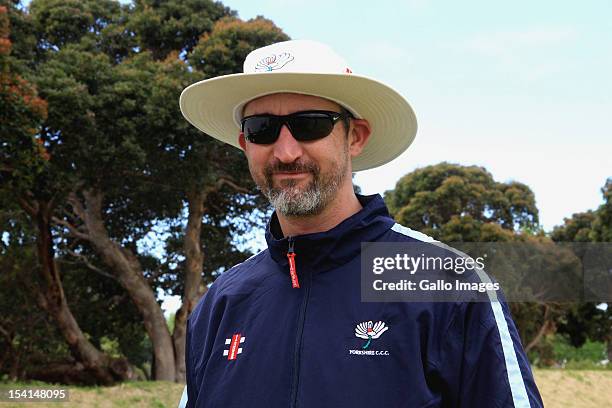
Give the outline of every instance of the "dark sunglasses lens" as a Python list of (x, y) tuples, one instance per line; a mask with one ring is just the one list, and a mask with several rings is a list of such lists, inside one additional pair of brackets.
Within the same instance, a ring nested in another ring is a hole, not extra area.
[(270, 144), (276, 141), (278, 134), (278, 125), (274, 119), (269, 117), (252, 117), (250, 118), (246, 118), (243, 123), (243, 130), (245, 138), (250, 142), (257, 144)]
[(318, 113), (305, 113), (291, 117), (290, 121), (290, 128), (293, 135), (297, 140), (303, 141), (316, 140), (327, 136), (333, 131), (334, 123), (332, 117), (326, 114)]

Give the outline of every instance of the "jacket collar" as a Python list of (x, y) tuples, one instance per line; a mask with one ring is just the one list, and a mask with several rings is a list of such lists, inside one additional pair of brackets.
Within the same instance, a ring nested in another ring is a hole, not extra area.
[[(328, 231), (295, 236), (291, 238), (293, 242), (297, 267), (306, 267), (314, 272), (322, 272), (342, 265), (360, 255), (361, 247), (361, 242), (374, 241), (392, 227), (394, 222), (390, 216), (382, 197), (378, 194), (368, 196), (356, 195), (363, 208), (358, 212)], [(265, 236), (272, 259), (285, 268), (288, 264), (287, 254), (289, 246), (289, 237), (279, 237), (281, 229), (275, 212), (268, 223)]]

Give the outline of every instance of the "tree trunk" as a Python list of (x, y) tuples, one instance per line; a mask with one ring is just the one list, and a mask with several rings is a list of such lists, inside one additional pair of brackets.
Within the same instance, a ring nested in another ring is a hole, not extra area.
[(100, 384), (95, 373), (83, 366), (83, 364), (71, 362), (59, 363), (55, 362), (55, 363), (48, 364), (43, 367), (35, 368), (28, 371), (28, 379), (42, 381), (49, 383), (58, 383), (70, 385), (87, 385), (91, 386)]
[(0, 333), (5, 339), (7, 346), (0, 355), (0, 372), (8, 372), (8, 381), (16, 381), (18, 377), (20, 365), (20, 353), (13, 345), (15, 336), (13, 330), (5, 329), (0, 323)]
[(533, 339), (529, 342), (525, 348), (525, 353), (527, 353), (532, 349), (537, 346), (544, 336), (552, 331), (554, 327), (554, 323), (550, 318), (551, 309), (550, 306), (545, 304), (544, 307), (543, 323)]
[(37, 209), (32, 215), (37, 224), (38, 233), (37, 246), (40, 265), (39, 269), (41, 278), (40, 284), (43, 289), (38, 294), (38, 302), (41, 307), (48, 312), (55, 321), (68, 345), (72, 355), (95, 379), (97, 383), (110, 384), (130, 378), (131, 372), (129, 364), (125, 361), (114, 360), (94, 347), (84, 335), (70, 310), (65, 297), (59, 271), (56, 264), (50, 225), (52, 208), (49, 203), (39, 202)]
[[(136, 256), (129, 250), (120, 246), (109, 237), (102, 218), (102, 194), (97, 191), (83, 191), (87, 208), (76, 209), (77, 214), (81, 217), (85, 224), (90, 242), (105, 264), (111, 268), (120, 283), (128, 293), (142, 316), (145, 327), (153, 346), (155, 370), (153, 374), (155, 380), (176, 381), (174, 349), (171, 337), (161, 308), (156, 299), (155, 294), (143, 275), (141, 266)], [(73, 199), (72, 203), (78, 207), (77, 203)]]
[(186, 260), (184, 290), (181, 306), (176, 313), (173, 337), (176, 365), (176, 378), (177, 382), (185, 382), (186, 369), (185, 363), (186, 329), (187, 318), (205, 291), (201, 288), (202, 282), (202, 269), (204, 257), (201, 248), (200, 238), (201, 234), (202, 219), (204, 214), (204, 200), (206, 196), (205, 192), (198, 191), (188, 194), (189, 215), (184, 240), (184, 249)]

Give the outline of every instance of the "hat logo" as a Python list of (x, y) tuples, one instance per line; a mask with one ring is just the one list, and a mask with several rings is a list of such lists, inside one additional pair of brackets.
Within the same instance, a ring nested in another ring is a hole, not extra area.
[(266, 57), (260, 60), (255, 67), (255, 71), (260, 72), (262, 71), (267, 72), (280, 69), (290, 62), (294, 59), (293, 55), (287, 52), (280, 54), (274, 54)]

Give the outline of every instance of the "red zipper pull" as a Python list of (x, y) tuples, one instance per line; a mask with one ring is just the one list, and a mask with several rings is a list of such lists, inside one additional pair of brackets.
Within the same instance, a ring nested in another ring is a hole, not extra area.
[(295, 261), (294, 242), (292, 237), (288, 237), (289, 246), (287, 254), (289, 264), (290, 272), (292, 287), (295, 288), (300, 288), (297, 274), (296, 269)]

